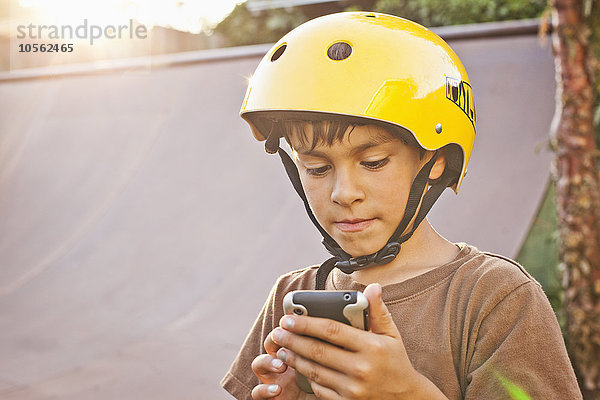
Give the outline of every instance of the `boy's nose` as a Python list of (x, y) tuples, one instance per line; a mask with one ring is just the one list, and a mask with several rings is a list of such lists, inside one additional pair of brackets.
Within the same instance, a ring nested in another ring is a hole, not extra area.
[(349, 172), (338, 169), (335, 174), (335, 180), (331, 195), (331, 201), (343, 206), (350, 206), (355, 202), (364, 199), (364, 193), (360, 187), (359, 183), (357, 181)]

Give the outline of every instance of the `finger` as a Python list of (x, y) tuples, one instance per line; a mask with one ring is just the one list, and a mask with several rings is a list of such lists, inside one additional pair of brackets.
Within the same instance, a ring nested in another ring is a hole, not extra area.
[(281, 392), (281, 387), (278, 385), (273, 385), (261, 384), (254, 387), (251, 393), (252, 399), (256, 400), (272, 398), (278, 396)]
[(263, 354), (256, 357), (252, 362), (251, 366), (252, 370), (257, 377), (264, 383), (271, 383), (267, 381), (270, 374), (279, 373), (283, 373), (287, 369), (287, 365), (286, 365), (279, 359), (273, 356), (267, 354)]
[(342, 388), (349, 383), (346, 375), (307, 359), (286, 348), (283, 348), (278, 351), (278, 357), (283, 360), (286, 364), (305, 376), (311, 381), (328, 388), (337, 393), (340, 392), (340, 388)]
[[(366, 332), (346, 324), (326, 318), (313, 317), (307, 316), (297, 316), (285, 315), (280, 321), (280, 326), (286, 330), (301, 335), (306, 335), (321, 339), (325, 341), (352, 351), (357, 351), (362, 348), (361, 344), (365, 338)], [(275, 342), (281, 345), (278, 341), (274, 338)]]
[[(279, 346), (284, 347), (303, 357), (311, 360), (326, 367), (343, 372), (343, 368), (353, 365), (352, 352), (315, 338), (308, 336), (304, 336), (286, 331), (278, 327), (273, 330), (273, 335)], [(279, 352), (276, 354), (279, 356)]]
[(382, 300), (382, 293), (381, 286), (377, 283), (371, 284), (366, 287), (363, 293), (369, 302), (369, 307), (370, 329), (373, 333), (382, 334), (396, 338), (400, 337), (399, 332), (387, 307)]
[(272, 332), (266, 336), (264, 343), (264, 347), (267, 353), (275, 357), (275, 356), (277, 352), (281, 347), (274, 342), (272, 338)]
[(311, 381), (310, 384), (316, 397), (323, 400), (340, 400), (344, 398), (338, 394), (338, 393), (331, 389)]

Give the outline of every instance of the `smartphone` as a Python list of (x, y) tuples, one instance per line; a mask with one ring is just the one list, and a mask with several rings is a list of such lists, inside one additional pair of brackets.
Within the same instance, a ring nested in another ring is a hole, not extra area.
[[(364, 330), (369, 330), (368, 300), (360, 291), (336, 291), (314, 290), (299, 290), (290, 292), (284, 297), (283, 301), (284, 313), (289, 314), (304, 315), (332, 319), (355, 327)], [(296, 383), (301, 390), (307, 393), (314, 393), (307, 378), (296, 371)]]

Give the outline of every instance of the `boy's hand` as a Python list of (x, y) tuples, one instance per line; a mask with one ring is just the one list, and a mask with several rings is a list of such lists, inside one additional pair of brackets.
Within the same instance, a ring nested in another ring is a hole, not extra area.
[(317, 397), (324, 400), (353, 399), (447, 399), (436, 386), (412, 367), (396, 325), (381, 298), (381, 288), (379, 284), (371, 284), (363, 291), (370, 303), (370, 332), (363, 331), (342, 323), (328, 319), (300, 316), (284, 316), (280, 322), (280, 326), (271, 333), (276, 345), (282, 346), (277, 352), (278, 357), (308, 378)]
[(274, 343), (271, 338), (270, 333), (265, 340), (264, 344), (267, 354), (263, 354), (256, 357), (252, 363), (252, 370), (262, 383), (253, 388), (251, 396), (254, 400), (269, 399), (274, 398), (284, 400), (294, 400), (298, 398), (300, 390), (296, 384), (295, 377), (295, 370), (279, 360), (275, 355), (280, 348), (280, 346)]

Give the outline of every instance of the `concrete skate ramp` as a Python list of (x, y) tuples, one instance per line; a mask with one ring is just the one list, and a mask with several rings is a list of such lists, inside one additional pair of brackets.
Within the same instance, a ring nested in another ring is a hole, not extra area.
[[(35, 79), (3, 77), (0, 87), (0, 370), (0, 399), (225, 399), (230, 397), (218, 386), (277, 276), (290, 270), (323, 261), (327, 256), (276, 156), (267, 156), (237, 114), (247, 82), (264, 48), (222, 50), (223, 57), (203, 57), (204, 52), (183, 57), (188, 61), (150, 70), (123, 67), (99, 73), (72, 73)], [(479, 115), (475, 152), (459, 197), (447, 190), (430, 216), (433, 223), (449, 240), (469, 242), (483, 249), (515, 256), (534, 216), (548, 179), (550, 155), (543, 150), (554, 109), (553, 64), (549, 48), (541, 48), (535, 35), (527, 35), (450, 41), (470, 72)]]

